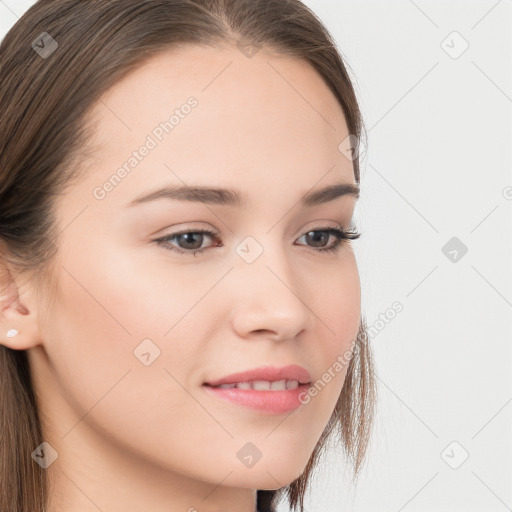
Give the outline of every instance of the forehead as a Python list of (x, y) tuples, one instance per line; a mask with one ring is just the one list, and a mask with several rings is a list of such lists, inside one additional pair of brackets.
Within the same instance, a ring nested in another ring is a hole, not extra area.
[[(250, 58), (236, 48), (219, 48), (193, 45), (167, 50), (153, 57), (121, 80), (105, 93), (89, 115), (95, 124), (93, 142), (98, 149), (94, 156), (94, 172), (89, 186), (104, 181), (128, 161), (135, 151), (153, 141), (152, 148), (125, 180), (128, 184), (116, 196), (124, 199), (152, 185), (161, 183), (221, 185), (242, 189), (267, 189), (276, 185), (281, 192), (291, 183), (297, 183), (297, 189), (307, 190), (323, 179), (325, 183), (354, 182), (352, 162), (340, 153), (338, 146), (348, 135), (346, 121), (340, 105), (322, 78), (307, 61), (261, 48)], [(194, 98), (195, 106), (189, 108), (190, 98)]]

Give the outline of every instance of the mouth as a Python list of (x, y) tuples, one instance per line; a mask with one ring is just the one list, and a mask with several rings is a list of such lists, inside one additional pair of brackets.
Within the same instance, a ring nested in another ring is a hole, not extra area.
[(311, 381), (311, 376), (309, 372), (301, 366), (294, 364), (280, 367), (270, 366), (265, 366), (231, 374), (215, 380), (209, 380), (205, 384), (215, 388), (225, 384), (227, 388), (237, 387), (239, 389), (254, 389), (264, 391), (294, 389), (304, 384), (309, 384)]
[(225, 376), (219, 379), (203, 383), (203, 388), (209, 395), (235, 405), (257, 410), (261, 413), (280, 414), (290, 412), (304, 405), (302, 397), (306, 395), (312, 381), (311, 374), (304, 368), (298, 365), (293, 364), (281, 367), (265, 366)]
[(267, 391), (280, 391), (293, 390), (301, 387), (305, 388), (309, 386), (310, 382), (300, 382), (294, 379), (289, 380), (285, 379), (276, 381), (258, 380), (225, 383), (218, 385), (212, 385), (208, 383), (202, 384), (205, 386), (216, 389), (235, 389), (244, 390)]
[(261, 414), (276, 415), (290, 413), (305, 404), (303, 399), (307, 394), (311, 383), (300, 383), (295, 380), (282, 380), (280, 381), (251, 381), (232, 383), (226, 383), (215, 386), (205, 383), (202, 387), (208, 395), (230, 405), (240, 406), (244, 408), (254, 410)]

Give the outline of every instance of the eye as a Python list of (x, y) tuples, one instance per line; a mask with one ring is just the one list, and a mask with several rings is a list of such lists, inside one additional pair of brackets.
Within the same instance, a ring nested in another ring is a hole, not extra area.
[[(205, 235), (220, 242), (219, 236), (218, 232), (200, 229), (192, 231), (191, 230), (168, 235), (153, 241), (167, 250), (183, 254), (195, 255), (205, 252), (208, 247), (202, 247)], [(314, 252), (338, 252), (344, 242), (357, 239), (362, 235), (354, 229), (345, 229), (337, 227), (328, 226), (320, 229), (309, 230), (299, 237), (299, 239), (304, 237), (315, 245), (311, 246)], [(322, 245), (324, 241), (329, 241), (330, 237), (335, 237), (334, 242), (326, 247)], [(174, 239), (186, 247), (177, 247), (169, 242)], [(217, 243), (216, 246), (219, 247), (223, 244)]]
[[(201, 248), (202, 242), (204, 239), (204, 235), (211, 237), (218, 237), (218, 233), (211, 231), (198, 229), (200, 230), (189, 231), (168, 235), (154, 241), (168, 250), (174, 251), (180, 254), (184, 254), (188, 253), (194, 255), (204, 252), (207, 248)], [(193, 247), (187, 247), (183, 248), (174, 246), (167, 242), (176, 238), (179, 242), (183, 242), (186, 244), (192, 244)], [(196, 236), (189, 236), (194, 235)]]
[[(352, 229), (346, 230), (346, 229), (335, 227), (324, 227), (326, 228), (311, 230), (303, 234), (300, 238), (307, 237), (316, 244), (318, 239), (328, 241), (331, 235), (336, 238), (332, 245), (325, 247), (323, 246), (316, 251), (319, 252), (337, 252), (340, 250), (343, 243), (352, 240), (358, 239), (362, 234)], [(322, 235), (319, 238), (318, 234)]]

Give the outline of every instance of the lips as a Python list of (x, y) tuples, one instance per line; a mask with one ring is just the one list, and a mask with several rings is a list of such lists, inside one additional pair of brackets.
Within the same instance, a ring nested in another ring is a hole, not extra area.
[(296, 380), (301, 384), (307, 384), (311, 382), (311, 374), (304, 368), (297, 365), (282, 366), (284, 367), (266, 366), (252, 369), (247, 371), (231, 374), (218, 379), (205, 382), (204, 385), (215, 387), (224, 384), (234, 384), (242, 382), (255, 381), (269, 381), (271, 382), (283, 380)]

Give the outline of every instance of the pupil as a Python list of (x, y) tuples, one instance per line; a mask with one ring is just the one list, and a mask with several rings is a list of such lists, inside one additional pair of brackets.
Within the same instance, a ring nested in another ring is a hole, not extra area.
[(309, 238), (314, 238), (312, 239), (319, 238), (324, 238), (327, 236), (328, 238), (328, 233), (327, 233), (320, 231), (312, 231), (307, 234), (308, 238), (313, 232), (313, 235)]
[[(189, 242), (188, 238), (192, 238), (192, 240), (194, 236), (202, 237), (202, 234), (200, 233), (186, 233), (180, 236), (185, 237), (186, 237), (187, 241), (187, 243)], [(202, 241), (199, 237), (199, 244), (196, 243), (196, 246), (192, 247), (187, 247), (185, 248), (193, 249), (200, 248), (202, 244)], [(193, 244), (193, 239), (192, 242)]]

